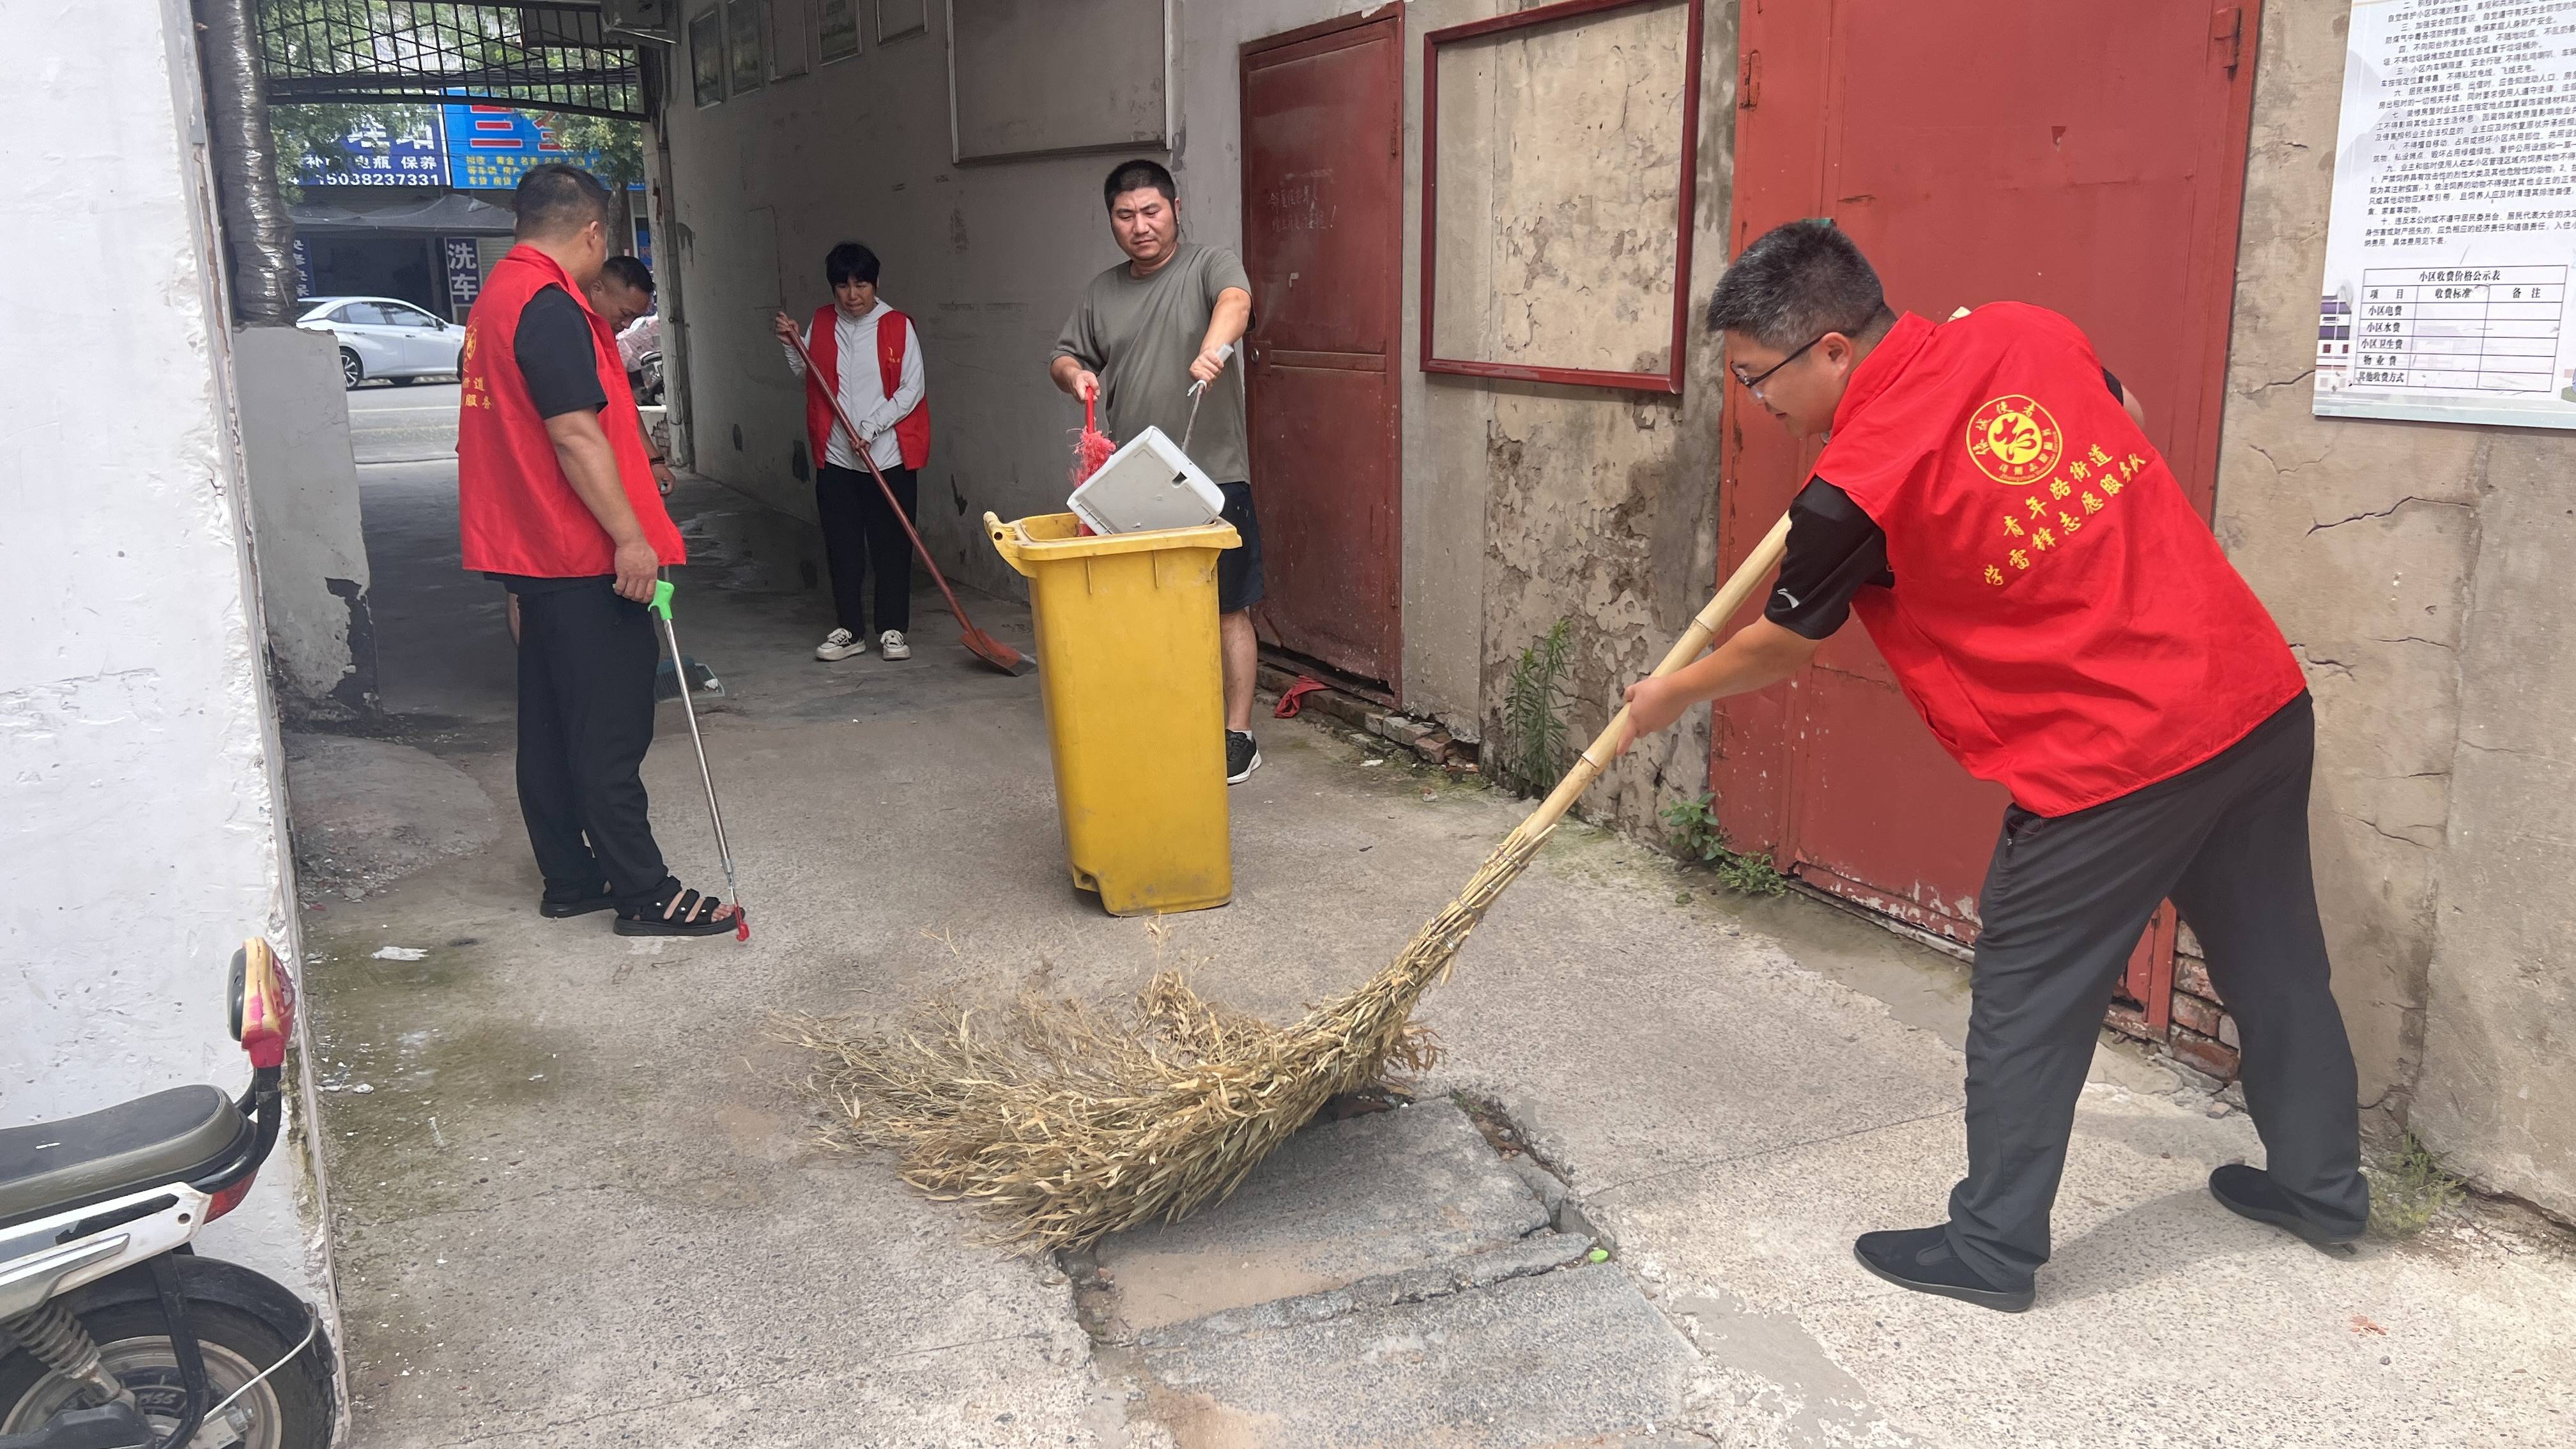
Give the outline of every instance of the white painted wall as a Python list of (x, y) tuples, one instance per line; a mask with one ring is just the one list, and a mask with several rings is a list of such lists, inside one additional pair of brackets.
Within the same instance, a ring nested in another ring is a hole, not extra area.
[(374, 712), (375, 654), (367, 591), (370, 582), (345, 392), (335, 341), (328, 335), (283, 326), (241, 330), (233, 336), (233, 372), (251, 512), (261, 525), (255, 540), (258, 579), (275, 685), (288, 718), (345, 718)]
[[(72, 0), (14, 0), (0, 8), (0, 52), (14, 61), (0, 101), (0, 325), (0, 507), (13, 522), (0, 578), (0, 951), (0, 1121), (12, 1124), (96, 1109), (143, 1092), (199, 1081), (238, 1089), (249, 1069), (224, 1028), (224, 967), (238, 939), (255, 932), (296, 953), (277, 745), (263, 676), (260, 620), (248, 562), (226, 329), (190, 14), (181, 0), (107, 6)], [(242, 1209), (207, 1233), (205, 1246), (318, 1298), (327, 1284), (314, 1179), (292, 1146), (283, 1147)]]

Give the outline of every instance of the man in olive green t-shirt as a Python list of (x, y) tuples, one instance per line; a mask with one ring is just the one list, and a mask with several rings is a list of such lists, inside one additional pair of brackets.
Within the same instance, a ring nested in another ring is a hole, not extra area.
[[(1258, 649), (1248, 609), (1263, 597), (1260, 537), (1250, 489), (1242, 367), (1220, 351), (1239, 341), (1250, 322), (1252, 302), (1248, 277), (1238, 256), (1223, 248), (1180, 242), (1176, 186), (1169, 171), (1151, 160), (1122, 162), (1103, 187), (1114, 238), (1128, 259), (1090, 282), (1056, 344), (1050, 372), (1057, 387), (1081, 400), (1099, 396), (1110, 436), (1123, 445), (1154, 425), (1178, 444), (1187, 433), (1190, 456), (1226, 494), (1224, 517), (1241, 535), (1241, 546), (1220, 553), (1218, 577), (1228, 784), (1241, 783), (1262, 761), (1249, 726)], [(1208, 384), (1193, 427), (1189, 391), (1194, 382)]]

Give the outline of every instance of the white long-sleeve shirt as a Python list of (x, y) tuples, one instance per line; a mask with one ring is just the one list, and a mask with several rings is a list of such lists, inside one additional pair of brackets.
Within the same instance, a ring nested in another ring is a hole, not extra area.
[[(880, 470), (901, 466), (901, 450), (893, 426), (921, 404), (927, 389), (919, 334), (908, 323), (897, 386), (890, 396), (884, 391), (878, 348), (878, 325), (894, 310), (881, 298), (867, 314), (854, 320), (835, 307), (834, 322), (839, 402), (869, 444), (869, 454)], [(846, 431), (835, 418), (827, 442), (825, 464), (856, 470), (861, 466)], [(801, 380), (805, 375), (805, 365), (794, 347), (781, 343), (790, 367)], [(811, 323), (799, 335), (810, 347)]]

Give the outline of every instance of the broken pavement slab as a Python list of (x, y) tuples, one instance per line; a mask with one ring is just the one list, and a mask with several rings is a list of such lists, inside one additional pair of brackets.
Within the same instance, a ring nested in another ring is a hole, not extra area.
[(1232, 1198), (1182, 1221), (1118, 1235), (1099, 1244), (1094, 1261), (1118, 1291), (1117, 1319), (1130, 1331), (1143, 1333), (1230, 1310), (1325, 1293), (1510, 1247), (1548, 1227), (1548, 1209), (1490, 1147), (1464, 1112), (1444, 1099), (1309, 1127), (1264, 1161)]
[(1589, 1263), (1593, 1239), (1552, 1229), (1553, 1208), (1455, 1102), (1437, 1100), (1308, 1128), (1267, 1160), (1231, 1200), (1183, 1222), (1107, 1239), (1082, 1266), (1105, 1356), (1138, 1379), (1137, 1417), (1188, 1442), (1313, 1446), (1448, 1442), (1495, 1446), (1554, 1444), (1576, 1436), (1637, 1435), (1676, 1421), (1701, 1370), (1697, 1355), (1616, 1264)]
[(1277, 1330), (1207, 1336), (1143, 1356), (1149, 1379), (1141, 1409), (1189, 1443), (1222, 1443), (1282, 1449), (1353, 1449), (1389, 1445), (1475, 1445), (1479, 1449), (1603, 1442), (1602, 1436), (1649, 1434), (1678, 1420), (1699, 1369), (1698, 1357), (1615, 1263), (1601, 1263), (1502, 1282), (1488, 1288)]

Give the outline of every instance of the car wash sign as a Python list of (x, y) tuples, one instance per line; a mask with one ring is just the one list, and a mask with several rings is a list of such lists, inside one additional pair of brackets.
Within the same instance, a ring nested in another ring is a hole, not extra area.
[(306, 154), (299, 166), (298, 182), (308, 186), (347, 186), (444, 188), (450, 184), (443, 134), (442, 108), (420, 108), (420, 119), (398, 132), (371, 116), (362, 117), (337, 139), (335, 155)]

